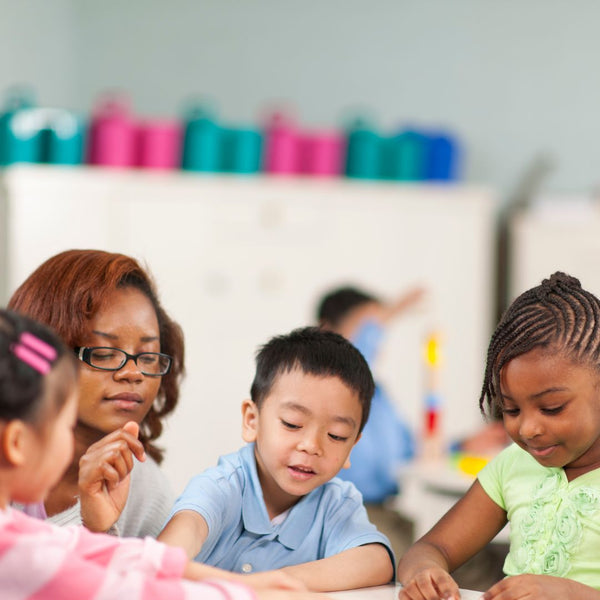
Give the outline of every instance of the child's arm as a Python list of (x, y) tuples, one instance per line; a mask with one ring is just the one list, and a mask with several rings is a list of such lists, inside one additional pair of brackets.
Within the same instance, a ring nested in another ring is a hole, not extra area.
[(523, 598), (530, 600), (563, 600), (567, 599), (588, 600), (600, 600), (600, 591), (570, 579), (541, 575), (535, 575), (525, 574), (506, 578), (493, 586), (481, 597), (485, 600), (517, 600)]
[(393, 577), (393, 565), (388, 551), (381, 543), (372, 543), (349, 549), (332, 556), (318, 560), (283, 568), (282, 571), (299, 579), (312, 591), (335, 591), (374, 586), (389, 583)]
[(178, 546), (184, 549), (189, 559), (192, 560), (200, 551), (209, 533), (207, 522), (199, 513), (191, 510), (182, 510), (173, 515), (157, 538), (158, 540), (171, 546)]
[(506, 512), (488, 496), (479, 482), (475, 481), (464, 497), (459, 500), (434, 527), (411, 547), (401, 559), (398, 568), (398, 580), (404, 585), (399, 596), (400, 600), (431, 600), (459, 598), (458, 586), (449, 574), (491, 541), (507, 522)]
[(232, 572), (200, 563), (194, 562), (189, 562), (186, 567), (183, 576), (187, 579), (198, 581), (209, 579), (218, 579), (240, 583), (248, 585), (256, 590), (269, 588), (302, 591), (307, 591), (306, 585), (298, 579), (282, 570), (277, 570), (265, 571), (247, 575)]
[[(281, 571), (274, 570), (247, 575), (234, 573), (200, 563), (189, 562), (183, 575), (190, 580), (203, 580), (209, 578), (216, 578), (248, 584), (256, 589), (269, 588), (274, 588), (292, 590), (305, 590), (306, 586), (292, 576)], [(183, 548), (190, 560), (197, 555), (208, 535), (208, 526), (205, 520), (199, 513), (189, 510), (183, 510), (176, 513), (169, 521), (158, 537), (159, 541), (171, 546)]]

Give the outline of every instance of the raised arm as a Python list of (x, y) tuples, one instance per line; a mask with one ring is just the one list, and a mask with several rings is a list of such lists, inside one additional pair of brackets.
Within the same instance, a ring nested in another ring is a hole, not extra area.
[(393, 577), (393, 565), (389, 552), (382, 544), (372, 543), (356, 547), (326, 558), (283, 568), (282, 570), (300, 580), (312, 591), (334, 591), (382, 585), (390, 582)]
[(190, 510), (183, 510), (178, 512), (171, 518), (157, 538), (160, 541), (169, 545), (183, 548), (190, 561), (200, 552), (201, 548), (208, 536), (208, 526), (205, 519), (197, 512)]
[(465, 562), (491, 541), (507, 522), (506, 513), (485, 492), (479, 482), (475, 481), (464, 497), (459, 500), (430, 531), (421, 538), (404, 554), (398, 566), (398, 580), (404, 585), (399, 595), (400, 600), (445, 600), (459, 598), (458, 586), (449, 573)]

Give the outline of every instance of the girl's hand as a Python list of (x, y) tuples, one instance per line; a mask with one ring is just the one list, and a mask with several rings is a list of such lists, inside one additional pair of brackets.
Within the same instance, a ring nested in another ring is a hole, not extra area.
[(145, 460), (145, 452), (142, 444), (138, 439), (139, 425), (134, 422), (128, 422), (122, 428), (111, 433), (89, 447), (80, 460), (79, 467), (79, 488), (82, 522), (90, 531), (105, 532), (117, 521), (127, 501), (129, 489), (130, 473), (134, 465), (133, 456), (141, 461)]
[(594, 589), (570, 579), (550, 576), (525, 574), (506, 578), (494, 585), (482, 596), (483, 600), (562, 600), (576, 598), (580, 600), (600, 600), (600, 591)]
[(460, 595), (458, 586), (447, 571), (439, 567), (430, 567), (417, 572), (414, 576), (408, 583), (404, 584), (399, 593), (399, 600), (460, 600)]

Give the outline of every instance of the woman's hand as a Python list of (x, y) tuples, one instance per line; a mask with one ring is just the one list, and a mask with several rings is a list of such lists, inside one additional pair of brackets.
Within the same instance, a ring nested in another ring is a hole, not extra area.
[(90, 446), (79, 462), (79, 488), (82, 522), (90, 531), (105, 532), (117, 521), (127, 501), (129, 489), (130, 474), (134, 463), (133, 456), (141, 461), (145, 460), (144, 447), (138, 438), (139, 426), (134, 422), (128, 422), (122, 428), (111, 433)]
[(600, 600), (600, 591), (594, 589), (570, 579), (551, 576), (525, 574), (505, 578), (493, 586), (481, 597), (485, 600), (568, 600), (572, 599), (583, 600)]
[(458, 600), (460, 595), (458, 586), (448, 572), (439, 567), (430, 567), (417, 572), (410, 581), (403, 586), (399, 593), (399, 600)]

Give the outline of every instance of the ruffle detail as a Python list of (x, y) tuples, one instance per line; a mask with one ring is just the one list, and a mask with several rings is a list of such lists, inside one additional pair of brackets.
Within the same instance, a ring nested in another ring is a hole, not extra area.
[(549, 473), (534, 489), (529, 512), (518, 526), (519, 546), (514, 553), (514, 562), (520, 572), (564, 577), (571, 568), (571, 557), (577, 552), (583, 533), (582, 520), (592, 518), (600, 507), (600, 491), (589, 487), (575, 487), (571, 489), (562, 471), (557, 470)]

